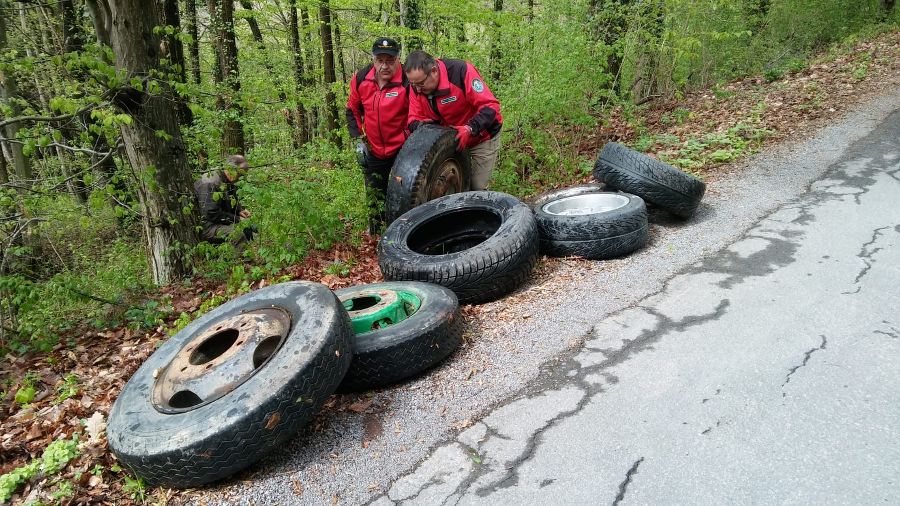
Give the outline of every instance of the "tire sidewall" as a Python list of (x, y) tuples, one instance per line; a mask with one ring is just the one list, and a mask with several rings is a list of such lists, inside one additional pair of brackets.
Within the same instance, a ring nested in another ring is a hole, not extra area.
[[(235, 299), (215, 309), (190, 324), (162, 345), (132, 376), (117, 399), (110, 413), (108, 432), (110, 446), (117, 453), (139, 458), (151, 453), (155, 456), (171, 453), (188, 452), (204, 448), (223, 434), (249, 424), (248, 418), (270, 415), (285, 401), (300, 402), (327, 397), (338, 385), (296, 385), (298, 366), (310, 364), (329, 354), (341, 372), (338, 381), (349, 365), (352, 354), (349, 341), (349, 323), (346, 313), (327, 287), (309, 282), (290, 282), (268, 287)], [(280, 348), (260, 370), (233, 390), (215, 401), (184, 413), (162, 414), (151, 405), (151, 394), (154, 384), (154, 371), (166, 366), (189, 341), (215, 323), (238, 313), (279, 306), (291, 314), (291, 330)], [(283, 441), (294, 434), (290, 431), (282, 431), (274, 436), (276, 441)], [(302, 394), (308, 399), (296, 399)], [(279, 429), (277, 422), (272, 430)]]
[(354, 355), (369, 353), (398, 345), (428, 333), (443, 325), (458, 312), (458, 298), (450, 289), (434, 284), (412, 281), (395, 281), (357, 286), (337, 290), (335, 294), (339, 299), (366, 290), (383, 290), (404, 291), (412, 293), (420, 299), (420, 306), (414, 314), (401, 321), (384, 328), (356, 334), (352, 339)]
[[(379, 243), (378, 252), (380, 261), (388, 258), (411, 265), (425, 263), (439, 267), (458, 264), (474, 254), (471, 251), (503, 242), (505, 237), (516, 234), (526, 235), (532, 233), (528, 228), (532, 228), (535, 234), (537, 230), (531, 208), (512, 196), (500, 192), (482, 191), (474, 191), (445, 196), (413, 209), (402, 216), (389, 226)], [(501, 217), (501, 224), (494, 234), (478, 245), (462, 251), (439, 255), (427, 255), (415, 252), (409, 248), (408, 239), (412, 233), (444, 214), (460, 210), (482, 210), (495, 213)]]

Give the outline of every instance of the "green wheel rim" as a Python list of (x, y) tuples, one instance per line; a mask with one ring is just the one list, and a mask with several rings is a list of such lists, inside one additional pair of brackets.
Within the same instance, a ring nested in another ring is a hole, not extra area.
[(385, 289), (377, 290), (365, 289), (341, 298), (341, 302), (350, 315), (352, 327), (355, 334), (360, 334), (373, 331), (393, 325), (405, 320), (415, 314), (421, 306), (421, 299), (414, 294), (406, 291)]

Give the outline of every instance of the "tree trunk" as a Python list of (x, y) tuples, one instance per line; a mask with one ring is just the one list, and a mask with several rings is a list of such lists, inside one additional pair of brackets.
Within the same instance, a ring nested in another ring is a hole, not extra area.
[[(165, 25), (174, 27), (176, 35), (164, 37), (163, 43), (168, 52), (168, 58), (174, 78), (181, 83), (186, 83), (186, 69), (183, 44), (181, 40), (177, 35), (181, 33), (181, 23), (179, 9), (177, 0), (164, 0), (164, 5)], [(176, 94), (178, 116), (180, 123), (184, 126), (190, 126), (193, 122), (193, 114), (188, 106), (187, 99), (180, 95)], [(163, 55), (165, 58), (165, 51)]]
[[(403, 14), (404, 26), (411, 30), (422, 30), (422, 0), (406, 0), (405, 7), (405, 11)], [(421, 38), (416, 36), (409, 36), (406, 41), (406, 54), (423, 48), (423, 44)]]
[[(189, 273), (190, 261), (187, 248), (197, 243), (196, 227), (199, 223), (198, 206), (176, 115), (171, 105), (175, 96), (171, 88), (163, 79), (153, 87), (145, 86), (140, 90), (130, 87), (121, 89), (113, 101), (118, 108), (132, 117), (132, 121), (121, 128), (126, 153), (135, 175), (153, 278), (157, 284), (166, 284)], [(160, 37), (154, 33), (154, 27), (165, 21), (157, 3), (140, 0), (97, 0), (104, 7), (97, 12), (110, 16), (99, 23), (108, 27), (117, 71), (148, 81), (152, 73), (160, 71), (159, 64), (161, 57)]]
[(62, 11), (63, 27), (63, 37), (65, 52), (79, 51), (83, 48), (84, 40), (84, 34), (79, 28), (76, 12), (75, 8), (73, 4), (73, 0), (60, 0), (59, 4)]
[(245, 153), (245, 142), (242, 123), (243, 109), (239, 102), (240, 90), (240, 84), (233, 16), (233, 0), (222, 0), (220, 6), (215, 5), (221, 0), (207, 0), (216, 33), (216, 50), (219, 69), (225, 89), (219, 91), (226, 116), (223, 134), (223, 148), (226, 154)]
[(502, 65), (501, 62), (502, 56), (500, 48), (500, 37), (501, 33), (499, 21), (497, 19), (503, 8), (503, 0), (494, 0), (493, 10), (495, 19), (492, 23), (494, 29), (493, 40), (490, 52), (491, 74), (493, 80), (495, 84), (500, 81)]
[[(11, 140), (8, 144), (12, 157), (14, 172), (24, 186), (31, 186), (33, 175), (29, 159), (24, 156), (22, 144), (11, 141), (16, 140), (19, 129), (19, 123), (11, 123), (5, 127), (5, 137)], [(17, 94), (17, 85), (14, 74), (0, 68), (0, 102), (8, 106), (10, 117), (19, 116), (19, 107), (15, 101), (11, 101)], [(5, 51), (7, 47), (6, 16), (0, 16), (0, 51)], [(0, 1), (0, 6), (9, 9), (9, 3)]]
[(186, 20), (186, 30), (191, 38), (189, 45), (189, 50), (191, 65), (191, 73), (194, 84), (201, 85), (201, 76), (197, 22), (196, 7), (196, 0), (186, 0), (185, 6)]
[(660, 40), (663, 34), (665, 14), (664, 7), (664, 0), (652, 0), (642, 7), (641, 19), (645, 19), (648, 24), (646, 29), (641, 31), (645, 35), (639, 42), (639, 53), (635, 68), (635, 77), (631, 87), (632, 100), (637, 104), (643, 104), (658, 91), (657, 79), (658, 81), (659, 46)]
[(343, 54), (343, 46), (341, 40), (340, 24), (338, 19), (334, 19), (333, 22), (335, 39), (336, 53), (336, 58), (341, 70), (341, 82), (349, 82), (349, 78), (347, 75), (346, 67)]
[(319, 8), (320, 36), (323, 54), (323, 64), (325, 91), (326, 129), (331, 140), (340, 147), (340, 139), (337, 134), (338, 116), (334, 86), (336, 80), (331, 25), (331, 12), (328, 0), (320, 0)]
[(0, 184), (4, 185), (9, 183), (9, 175), (7, 165), (7, 161), (5, 156), (3, 152), (2, 146), (0, 146)]
[(302, 97), (303, 89), (307, 82), (304, 71), (304, 60), (301, 50), (298, 21), (297, 6), (297, 0), (291, 0), (290, 9), (290, 20), (289, 33), (291, 50), (293, 54), (293, 58), (295, 89), (295, 98), (297, 103), (296, 112), (296, 128), (293, 137), (295, 147), (299, 147), (307, 143), (310, 139), (310, 132), (308, 127), (305, 108), (302, 102)]
[[(274, 76), (276, 72), (270, 60), (265, 54), (266, 50), (262, 35), (257, 21), (253, 14), (245, 16), (258, 49), (264, 54), (263, 62), (268, 74)], [(291, 111), (285, 108), (283, 114), (287, 123), (292, 139), (296, 138), (294, 131), (294, 118)], [(279, 80), (276, 85), (278, 92), (279, 103), (283, 104), (287, 102), (287, 94), (283, 81)], [(242, 8), (252, 13), (252, 4), (250, 0), (240, 0)], [(295, 148), (297, 143), (294, 143)]]
[(597, 0), (591, 0), (589, 7), (589, 16), (592, 20), (591, 34), (594, 41), (602, 44), (608, 52), (606, 59), (606, 73), (611, 76), (610, 87), (616, 94), (621, 95), (621, 82), (620, 75), (623, 56), (621, 47), (616, 46), (620, 39), (626, 36), (628, 19), (627, 11), (630, 7), (632, 0), (608, 0), (604, 2)]
[[(306, 70), (304, 73), (306, 84), (305, 89), (313, 88), (315, 82), (315, 75), (317, 70), (315, 66), (315, 61), (320, 61), (317, 54), (312, 55), (307, 53), (306, 64)], [(315, 39), (311, 29), (310, 15), (306, 7), (301, 6), (300, 11), (301, 23), (304, 33), (307, 33), (308, 43), (307, 47), (314, 47)], [(308, 119), (308, 130), (312, 139), (318, 128), (319, 118), (319, 110), (317, 106), (313, 105), (308, 111), (307, 117)], [(316, 51), (310, 51), (310, 53), (314, 53)]]

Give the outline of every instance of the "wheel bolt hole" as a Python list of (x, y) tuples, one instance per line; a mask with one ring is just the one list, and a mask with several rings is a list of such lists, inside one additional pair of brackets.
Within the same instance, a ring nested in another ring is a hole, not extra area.
[(271, 336), (262, 340), (257, 346), (253, 354), (253, 364), (254, 368), (258, 368), (264, 364), (274, 353), (278, 349), (281, 340), (281, 336)]
[(198, 395), (191, 391), (187, 390), (183, 390), (176, 393), (170, 398), (168, 403), (170, 407), (177, 409), (189, 408), (202, 403), (202, 399)]
[(234, 344), (237, 339), (239, 334), (237, 330), (233, 329), (227, 329), (223, 331), (215, 333), (204, 341), (194, 350), (189, 359), (190, 365), (200, 365), (211, 361), (225, 353)]

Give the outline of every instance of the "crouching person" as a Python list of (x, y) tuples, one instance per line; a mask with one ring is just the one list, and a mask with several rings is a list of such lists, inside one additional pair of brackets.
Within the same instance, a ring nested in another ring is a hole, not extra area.
[(235, 226), (243, 219), (250, 218), (250, 212), (242, 207), (238, 201), (236, 183), (249, 169), (249, 164), (243, 155), (232, 155), (227, 160), (226, 166), (223, 170), (207, 174), (194, 183), (194, 187), (200, 206), (202, 221), (201, 240), (214, 244), (220, 244), (230, 240), (235, 246), (242, 246), (251, 239), (256, 231), (255, 227), (247, 227), (239, 234), (235, 234)]

